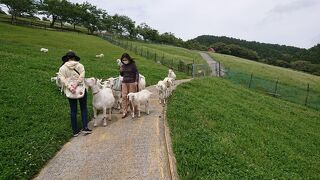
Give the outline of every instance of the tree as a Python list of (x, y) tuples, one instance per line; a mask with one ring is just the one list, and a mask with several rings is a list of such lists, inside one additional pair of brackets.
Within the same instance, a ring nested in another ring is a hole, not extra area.
[(97, 7), (87, 2), (86, 2), (82, 4), (81, 5), (82, 13), (81, 17), (82, 21), (82, 24), (87, 28), (89, 33), (92, 34), (94, 33), (94, 31), (98, 30), (99, 25), (100, 27), (102, 17), (104, 13), (104, 11), (100, 9), (97, 9)]
[(317, 45), (307, 50), (307, 52), (303, 59), (309, 60), (311, 62), (315, 64), (320, 64), (320, 44), (317, 44)]
[(65, 22), (68, 22), (70, 18), (70, 17), (74, 16), (72, 14), (73, 6), (74, 8), (73, 4), (66, 0), (62, 0), (60, 3), (61, 9), (60, 7), (60, 11), (58, 16), (58, 20), (59, 20), (61, 25), (60, 25), (62, 29), (64, 21)]
[(82, 18), (81, 20), (81, 16), (83, 13), (81, 7), (81, 5), (77, 3), (75, 4), (70, 3), (70, 8), (68, 12), (69, 12), (68, 16), (67, 21), (68, 22), (74, 26), (74, 30), (75, 30), (75, 26), (81, 24)]
[(143, 35), (144, 40), (147, 40), (157, 42), (159, 38), (159, 32), (156, 30), (152, 28), (145, 23), (141, 23), (143, 24), (138, 25), (137, 29), (138, 35), (139, 33), (142, 37)]
[(137, 32), (135, 28), (135, 22), (132, 20), (127, 16), (115, 14), (116, 15), (112, 16), (112, 22), (111, 29), (113, 32), (122, 36), (126, 36), (130, 38), (136, 38), (137, 34)]
[(182, 39), (175, 37), (173, 33), (169, 32), (164, 32), (166, 33), (161, 34), (159, 38), (159, 42), (162, 43), (169, 44), (182, 47), (184, 43)]
[(39, 10), (41, 10), (40, 14), (44, 14), (48, 16), (46, 17), (50, 17), (51, 15), (52, 20), (50, 26), (51, 28), (54, 27), (55, 22), (61, 18), (63, 13), (66, 11), (68, 11), (68, 9), (65, 9), (64, 5), (68, 3), (67, 2), (66, 0), (42, 0), (39, 6)]
[(2, 4), (6, 5), (9, 10), (9, 12), (11, 15), (11, 23), (13, 24), (15, 20), (15, 23), (17, 19), (15, 18), (18, 16), (20, 16), (24, 13), (32, 15), (36, 12), (35, 0), (0, 0), (0, 4)]

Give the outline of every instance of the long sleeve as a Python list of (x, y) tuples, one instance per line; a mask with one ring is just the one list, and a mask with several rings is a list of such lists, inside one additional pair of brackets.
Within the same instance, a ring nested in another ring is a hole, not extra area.
[(61, 66), (58, 73), (58, 77), (62, 83), (63, 86), (66, 87), (68, 86), (68, 83), (66, 79), (66, 72), (64, 68), (64, 66)]
[(79, 77), (77, 81), (78, 84), (83, 82), (85, 77), (85, 70), (83, 65), (82, 64), (78, 64), (80, 65), (77, 67), (79, 73), (80, 73)]
[(136, 79), (135, 77), (136, 82), (139, 82), (139, 73), (137, 68), (135, 64), (134, 68), (135, 66)]
[(123, 76), (124, 72), (123, 74), (123, 64), (122, 66), (121, 64), (120, 69), (119, 71), (121, 76)]

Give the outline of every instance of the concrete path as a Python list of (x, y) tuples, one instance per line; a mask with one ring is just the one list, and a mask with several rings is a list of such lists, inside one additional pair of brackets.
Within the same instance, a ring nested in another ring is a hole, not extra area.
[[(209, 67), (211, 67), (212, 73), (211, 75), (214, 76), (219, 76), (218, 67), (218, 62), (216, 61), (210, 56), (205, 52), (199, 52), (199, 53), (206, 62), (208, 63)], [(222, 66), (220, 66), (221, 72), (220, 70), (220, 75), (223, 76), (224, 76), (224, 70)]]
[[(177, 179), (177, 175), (175, 171), (175, 162), (171, 148), (171, 145), (166, 143), (170, 140), (163, 116), (164, 107), (158, 101), (158, 97), (155, 86), (146, 88), (152, 92), (150, 110), (150, 115), (146, 115), (143, 110), (140, 118), (133, 119), (129, 117), (121, 120), (121, 114), (114, 112), (112, 116), (112, 121), (109, 121), (107, 127), (102, 127), (102, 122), (100, 122), (100, 127), (92, 128), (93, 123), (89, 122), (89, 127), (93, 129), (93, 133), (86, 136), (80, 135), (72, 139), (67, 143), (63, 147), (48, 163), (41, 171), (35, 179), (55, 180), (58, 179), (147, 179)], [(177, 81), (178, 84), (189, 80)]]

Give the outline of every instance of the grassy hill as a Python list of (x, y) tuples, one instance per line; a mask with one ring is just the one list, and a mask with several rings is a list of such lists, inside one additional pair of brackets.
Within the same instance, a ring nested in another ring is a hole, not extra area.
[(171, 56), (171, 57), (176, 59), (180, 59), (188, 63), (193, 63), (191, 62), (195, 61), (195, 63), (205, 63), (205, 62), (197, 51), (194, 51), (179, 47), (169, 45), (161, 44), (147, 43), (135, 41), (130, 41), (130, 43), (132, 43), (135, 45), (148, 49), (153, 52), (157, 52), (159, 54), (163, 54), (166, 56)]
[(178, 173), (181, 179), (318, 179), (320, 170), (320, 154), (319, 150), (320, 144), (320, 112), (309, 108), (278, 99), (263, 95), (234, 84), (227, 80), (215, 78), (202, 78), (179, 86), (170, 99), (168, 104), (167, 117), (170, 128), (174, 152), (177, 162)]
[[(82, 34), (51, 31), (21, 27), (0, 23), (0, 75), (2, 79), (0, 85), (0, 124), (1, 128), (0, 137), (0, 179), (28, 179), (37, 173), (40, 169), (61, 147), (72, 136), (69, 117), (69, 105), (66, 99), (57, 89), (54, 83), (50, 82), (50, 77), (54, 76), (61, 64), (61, 57), (70, 49), (76, 52), (81, 58), (81, 63), (83, 63), (86, 69), (86, 77), (96, 77), (100, 78), (115, 77), (119, 74), (115, 59), (119, 58), (125, 50), (111, 44), (106, 41), (94, 36), (90, 36)], [(154, 84), (167, 75), (168, 68), (141, 57), (129, 51), (128, 53), (135, 57), (138, 68), (141, 74), (145, 75), (148, 85)], [(92, 118), (92, 96), (89, 92), (88, 100), (89, 118)], [(105, 57), (101, 59), (95, 58), (95, 54), (104, 53)], [(47, 54), (39, 52), (42, 47), (50, 49)], [(177, 73), (178, 78), (187, 78), (185, 74)]]
[(252, 74), (253, 74), (253, 80), (252, 78), (251, 88), (254, 89), (265, 92), (273, 92), (275, 88), (276, 82), (278, 79), (277, 89), (277, 93), (279, 97), (294, 102), (304, 105), (307, 94), (307, 86), (309, 83), (309, 91), (308, 104), (312, 107), (320, 109), (320, 77), (313, 75), (294, 70), (265, 64), (245, 59), (232, 56), (215, 53), (209, 54), (216, 60), (221, 62), (223, 66), (227, 69), (227, 78), (234, 82), (242, 84), (248, 87), (249, 82)]
[(228, 69), (236, 71), (250, 74), (252, 73), (257, 76), (267, 79), (274, 80), (278, 78), (280, 81), (289, 85), (298, 86), (304, 86), (308, 83), (320, 92), (320, 76), (317, 76), (294, 70), (275, 66), (265, 64), (233, 56), (220, 54), (216, 53), (209, 53), (213, 58), (219, 61)]

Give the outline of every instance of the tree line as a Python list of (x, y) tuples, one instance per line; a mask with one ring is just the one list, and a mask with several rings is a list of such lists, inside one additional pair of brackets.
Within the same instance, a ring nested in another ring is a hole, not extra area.
[(269, 64), (298, 70), (303, 71), (317, 75), (320, 75), (320, 44), (317, 45), (309, 49), (300, 48), (296, 47), (274, 44), (262, 43), (253, 41), (249, 41), (233, 38), (222, 36), (222, 37), (206, 35), (203, 35), (189, 41), (194, 41), (195, 44), (199, 44), (198, 50), (202, 48), (201, 46), (210, 47), (214, 48), (216, 52), (224, 54), (232, 55)]
[(95, 32), (101, 32), (105, 31), (112, 34), (118, 35), (124, 38), (134, 39), (138, 39), (160, 43), (170, 44), (178, 46), (183, 46), (184, 42), (182, 39), (178, 38), (171, 32), (166, 32), (161, 34), (155, 29), (144, 23), (137, 25), (135, 23), (132, 19), (127, 16), (118, 14), (110, 15), (103, 9), (98, 8), (94, 5), (87, 2), (81, 3), (73, 3), (66, 0), (0, 0), (0, 4), (4, 4), (9, 9), (9, 13), (11, 16), (11, 22), (13, 25), (17, 21), (17, 17), (36, 17), (36, 15), (45, 15), (44, 21), (45, 20), (51, 19), (50, 27), (54, 27), (55, 23), (60, 23), (61, 27), (66, 23), (72, 24), (75, 30), (77, 25), (87, 28), (89, 34), (93, 34)]

